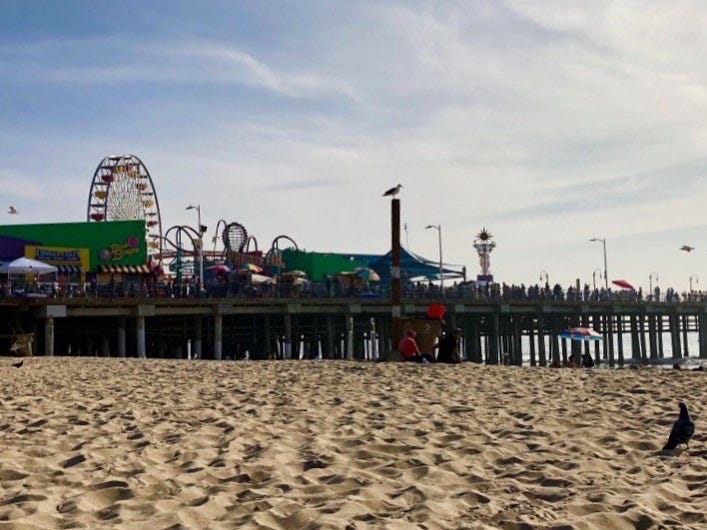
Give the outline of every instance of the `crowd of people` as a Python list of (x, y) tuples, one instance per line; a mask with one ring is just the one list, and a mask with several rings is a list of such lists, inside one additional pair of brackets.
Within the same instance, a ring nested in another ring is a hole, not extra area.
[[(389, 287), (379, 283), (367, 282), (345, 287), (329, 278), (320, 282), (309, 281), (305, 278), (274, 279), (266, 282), (253, 282), (249, 275), (236, 274), (226, 278), (209, 276), (201, 289), (198, 276), (191, 276), (178, 280), (173, 277), (125, 277), (118, 281), (113, 278), (107, 281), (98, 281), (97, 276), (86, 282), (55, 281), (49, 282), (1, 279), (0, 292), (3, 296), (39, 296), (60, 298), (83, 297), (139, 298), (154, 297), (186, 298), (191, 297), (236, 298), (384, 298), (390, 295)], [(664, 291), (657, 287), (650, 293), (644, 293), (642, 289), (608, 289), (604, 287), (591, 287), (586, 283), (580, 290), (575, 286), (564, 288), (560, 285), (538, 284), (526, 286), (524, 284), (459, 282), (441, 289), (439, 285), (428, 282), (402, 282), (401, 293), (403, 298), (420, 300), (455, 299), (474, 301), (535, 301), (539, 300), (575, 302), (658, 302), (705, 301), (707, 293), (700, 291), (678, 293), (675, 289), (669, 288)]]

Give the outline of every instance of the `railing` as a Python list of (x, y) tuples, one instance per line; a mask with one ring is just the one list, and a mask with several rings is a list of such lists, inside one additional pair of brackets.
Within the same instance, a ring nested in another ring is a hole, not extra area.
[[(205, 289), (200, 289), (197, 280), (180, 282), (147, 282), (133, 281), (96, 283), (32, 283), (10, 287), (6, 282), (1, 286), (0, 295), (5, 297), (48, 298), (238, 298), (293, 298), (314, 299), (337, 298), (364, 299), (386, 299), (390, 297), (390, 291), (384, 286), (374, 283), (365, 288), (343, 288), (328, 282), (305, 282), (299, 285), (288, 282), (269, 284), (254, 284), (243, 281), (219, 282), (207, 282)], [(423, 283), (409, 283), (402, 286), (402, 297), (407, 300), (438, 301), (443, 298), (448, 302), (455, 300), (465, 302), (531, 302), (546, 301), (551, 302), (590, 303), (597, 302), (654, 303), (702, 302), (707, 300), (707, 292), (698, 291), (679, 294), (672, 289), (646, 296), (639, 291), (596, 289), (562, 289), (559, 285), (549, 289), (537, 285), (528, 287), (499, 284), (480, 286), (467, 282), (445, 288), (443, 297), (439, 286)]]

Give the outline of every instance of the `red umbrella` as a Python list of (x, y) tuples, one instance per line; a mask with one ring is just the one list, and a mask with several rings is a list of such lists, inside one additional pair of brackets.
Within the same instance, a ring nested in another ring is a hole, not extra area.
[(628, 281), (621, 279), (617, 279), (619, 280), (614, 280), (611, 282), (615, 285), (624, 289), (635, 290), (635, 288)]

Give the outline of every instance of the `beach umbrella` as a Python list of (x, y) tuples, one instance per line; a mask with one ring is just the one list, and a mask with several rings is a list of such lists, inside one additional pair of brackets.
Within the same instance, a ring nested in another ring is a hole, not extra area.
[(254, 273), (250, 276), (251, 283), (256, 284), (275, 284), (275, 279), (271, 277), (265, 275)]
[(231, 268), (225, 264), (221, 263), (210, 266), (207, 270), (218, 274), (225, 274), (231, 271)]
[(592, 328), (582, 327), (572, 327), (560, 333), (560, 337), (573, 340), (591, 341), (592, 340), (602, 340), (603, 336), (598, 332)]
[(244, 272), (261, 273), (263, 272), (263, 268), (255, 264), (251, 263), (243, 263), (239, 268), (240, 271)]
[(303, 278), (307, 276), (306, 272), (305, 272), (301, 270), (292, 270), (290, 271), (286, 271), (281, 274), (282, 276), (286, 276), (298, 278)]
[(618, 279), (612, 281), (613, 284), (623, 289), (635, 290), (635, 288), (627, 281), (622, 279)]
[(374, 270), (370, 268), (364, 267), (357, 267), (354, 272), (357, 276), (367, 281), (374, 282), (379, 282), (380, 278), (379, 274)]

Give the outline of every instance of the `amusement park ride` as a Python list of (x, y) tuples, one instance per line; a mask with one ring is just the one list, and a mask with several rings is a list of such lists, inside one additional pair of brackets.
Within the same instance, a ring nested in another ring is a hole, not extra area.
[[(164, 230), (157, 195), (152, 178), (144, 163), (133, 154), (107, 156), (101, 160), (94, 173), (89, 192), (87, 215), (87, 222), (100, 222), (118, 220), (144, 220), (149, 266), (174, 273), (179, 281), (185, 275), (193, 275), (198, 269), (197, 260), (203, 259), (206, 268), (218, 265), (237, 267), (249, 263), (262, 267), (267, 266), (276, 270), (282, 266), (280, 241), (288, 241), (291, 247), (298, 248), (294, 240), (285, 235), (279, 235), (273, 241), (269, 250), (264, 254), (258, 248), (257, 241), (241, 223), (219, 220), (212, 238), (213, 249), (202, 248), (207, 227), (201, 225), (196, 229), (187, 225), (176, 225)], [(217, 248), (219, 241), (222, 246)]]

